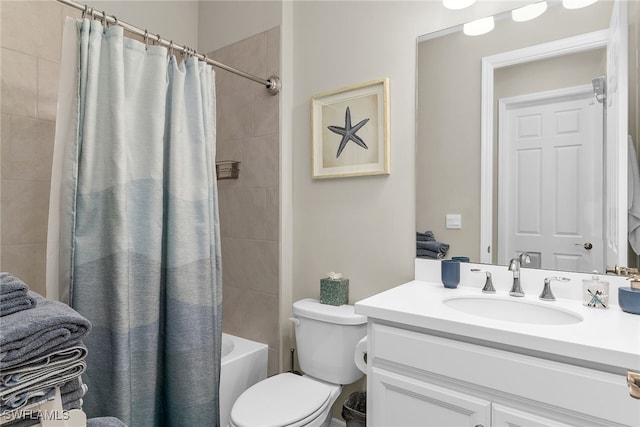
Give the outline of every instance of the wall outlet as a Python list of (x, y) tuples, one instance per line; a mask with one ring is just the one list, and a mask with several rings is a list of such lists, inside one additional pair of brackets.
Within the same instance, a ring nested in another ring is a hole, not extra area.
[(460, 229), (462, 228), (461, 219), (461, 214), (446, 214), (446, 228), (449, 229)]

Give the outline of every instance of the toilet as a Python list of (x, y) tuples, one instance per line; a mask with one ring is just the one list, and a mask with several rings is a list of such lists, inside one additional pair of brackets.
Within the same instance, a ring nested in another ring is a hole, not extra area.
[(340, 394), (343, 385), (353, 383), (362, 377), (363, 372), (356, 367), (354, 360), (356, 346), (366, 335), (366, 316), (355, 314), (353, 305), (334, 306), (321, 303), (313, 299), (304, 299), (293, 303), (293, 316), (290, 320), (294, 321), (299, 364), (304, 375), (300, 376), (292, 373), (282, 373), (268, 378), (252, 386), (242, 393), (232, 407), (230, 418), (230, 427), (311, 427), (328, 426), (331, 420), (331, 408)]

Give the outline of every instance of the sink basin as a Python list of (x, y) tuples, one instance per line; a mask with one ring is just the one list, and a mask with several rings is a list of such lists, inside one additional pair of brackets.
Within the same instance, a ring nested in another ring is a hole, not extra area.
[(473, 315), (498, 320), (512, 322), (545, 325), (563, 325), (579, 323), (584, 319), (578, 314), (560, 307), (514, 298), (504, 298), (493, 296), (458, 296), (444, 299), (443, 303), (450, 308)]

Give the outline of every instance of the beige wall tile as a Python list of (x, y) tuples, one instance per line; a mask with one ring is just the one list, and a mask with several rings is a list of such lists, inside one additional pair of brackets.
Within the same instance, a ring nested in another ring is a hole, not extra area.
[(59, 61), (60, 57), (62, 37), (63, 6), (52, 0), (44, 1), (2, 1), (2, 11), (0, 35), (2, 46), (33, 56), (45, 58), (50, 60)]
[(50, 181), (55, 131), (55, 121), (41, 120), (18, 116), (11, 116), (11, 131), (8, 145), (9, 149), (4, 152), (9, 155), (6, 160), (10, 163), (10, 173), (4, 175), (7, 179), (38, 181)]
[(232, 236), (235, 238), (256, 239), (260, 240), (266, 238), (266, 193), (265, 189), (237, 189), (237, 196), (232, 199)]
[(253, 91), (249, 88), (227, 95), (222, 94), (217, 96), (217, 120), (218, 128), (217, 133), (219, 139), (226, 140), (235, 140), (253, 136)]
[(254, 125), (254, 136), (271, 135), (277, 135), (279, 131), (279, 96), (272, 95), (262, 88), (258, 87), (253, 89), (255, 93), (254, 104), (254, 115), (253, 119)]
[(269, 295), (253, 291), (247, 291), (243, 297), (246, 305), (243, 311), (245, 318), (245, 325), (243, 334), (246, 338), (267, 344), (274, 349), (279, 346), (278, 328), (279, 310), (278, 296)]
[(243, 183), (246, 188), (253, 188), (277, 186), (279, 179), (279, 138), (277, 134), (246, 139), (243, 143), (243, 173), (244, 171)]
[(268, 365), (267, 376), (271, 376), (279, 373), (279, 362), (278, 364), (279, 356), (279, 352), (277, 348), (272, 348), (270, 347), (268, 351)]
[(280, 217), (279, 204), (279, 192), (278, 187), (271, 187), (266, 189), (266, 227), (267, 231), (266, 235), (266, 239), (272, 241), (279, 241), (279, 231), (280, 227), (279, 222)]
[(41, 119), (50, 120), (55, 120), (56, 116), (57, 101), (59, 81), (60, 66), (59, 63), (40, 58), (38, 59), (37, 112), (37, 117)]
[(248, 289), (251, 287), (253, 263), (253, 241), (245, 239), (222, 239), (222, 246), (223, 283), (224, 287), (232, 287), (238, 289)]
[(267, 51), (266, 64), (266, 76), (276, 75), (280, 74), (280, 27), (276, 27), (266, 32), (267, 43), (266, 46)]
[(2, 113), (7, 113), (32, 117), (36, 116), (37, 82), (37, 58), (23, 53), (4, 48), (2, 48), (0, 54), (2, 55), (1, 74), (1, 89), (2, 94), (1, 109)]
[(0, 125), (0, 145), (1, 177), (4, 178), (10, 176), (11, 170), (10, 154), (11, 144), (10, 136), (11, 134), (11, 116), (8, 114), (1, 114)]
[(45, 280), (46, 274), (46, 244), (35, 244), (33, 245), (3, 245), (0, 261), (0, 270), (8, 272), (17, 277), (27, 284), (31, 290), (43, 296), (46, 292)]
[(268, 241), (255, 241), (253, 247), (253, 255), (248, 263), (252, 265), (251, 271), (252, 277), (251, 283), (252, 289), (278, 297), (279, 289), (279, 249), (278, 242)]
[(3, 245), (13, 245), (24, 244), (45, 243), (47, 235), (48, 211), (50, 184), (46, 181), (26, 181), (2, 180), (2, 193), (0, 197), (1, 205), (0, 209), (2, 221), (1, 229)]

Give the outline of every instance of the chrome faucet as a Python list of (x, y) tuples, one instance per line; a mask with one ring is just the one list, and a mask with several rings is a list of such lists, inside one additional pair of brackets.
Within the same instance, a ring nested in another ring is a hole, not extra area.
[[(554, 295), (551, 290), (551, 281), (569, 282), (571, 280), (566, 277), (548, 277), (544, 279), (544, 285), (543, 290), (539, 297), (540, 300), (549, 301), (555, 301), (556, 299)], [(593, 297), (602, 303), (597, 295)]]
[(521, 287), (520, 280), (520, 269), (522, 265), (530, 263), (531, 261), (529, 254), (527, 252), (523, 252), (516, 258), (511, 259), (509, 265), (508, 270), (513, 272), (513, 283), (509, 295), (516, 297), (522, 297), (525, 295)]

